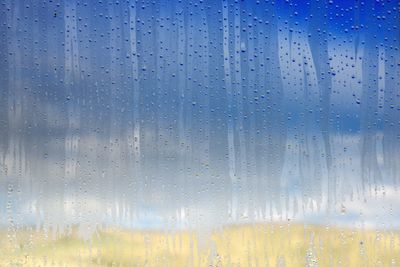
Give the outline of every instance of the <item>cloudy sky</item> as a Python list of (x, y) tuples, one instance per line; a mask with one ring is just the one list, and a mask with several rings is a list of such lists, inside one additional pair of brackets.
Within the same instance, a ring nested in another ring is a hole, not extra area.
[(0, 137), (0, 220), (3, 225), (21, 226), (32, 223), (40, 227), (63, 227), (78, 223), (87, 230), (99, 224), (110, 224), (128, 227), (195, 227), (258, 221), (278, 221), (295, 220), (313, 223), (366, 227), (397, 227), (400, 199), (396, 186), (400, 176), (400, 139), (399, 54), (398, 5), (393, 2), (359, 3), (355, 1), (195, 1), (101, 1), (90, 5), (82, 1), (72, 0), (61, 3), (51, 2), (46, 3), (7, 1), (1, 8), (1, 40)]

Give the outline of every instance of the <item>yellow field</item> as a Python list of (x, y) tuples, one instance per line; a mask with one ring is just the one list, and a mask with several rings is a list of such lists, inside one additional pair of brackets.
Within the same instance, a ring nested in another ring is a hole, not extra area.
[(169, 266), (173, 267), (182, 266), (400, 266), (400, 245), (399, 232), (383, 232), (375, 231), (329, 228), (318, 226), (262, 224), (243, 226), (230, 226), (208, 234), (204, 232), (186, 232), (134, 231), (110, 229), (99, 231), (89, 240), (80, 239), (75, 231), (58, 238), (52, 238), (41, 232), (22, 230), (15, 232), (3, 230), (0, 234), (0, 266), (160, 266)]

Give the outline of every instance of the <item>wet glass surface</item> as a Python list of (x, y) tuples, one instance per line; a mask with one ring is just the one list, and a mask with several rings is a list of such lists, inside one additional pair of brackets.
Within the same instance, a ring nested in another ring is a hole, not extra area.
[(399, 265), (400, 173), (400, 18), (398, 1), (317, 1), (245, 1), (233, 0), (211, 1), (146, 1), (68, 1), (2, 0), (0, 11), (0, 266), (93, 266), (267, 266), (340, 266), (395, 266)]

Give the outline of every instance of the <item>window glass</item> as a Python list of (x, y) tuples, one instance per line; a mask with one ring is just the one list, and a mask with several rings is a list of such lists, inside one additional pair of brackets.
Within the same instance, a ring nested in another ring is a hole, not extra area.
[(284, 0), (130, 0), (61, 0), (45, 1), (23, 0), (1, 0), (0, 10), (0, 266), (396, 266), (400, 264), (399, 226), (400, 200), (398, 185), (400, 178), (400, 18), (398, 1)]

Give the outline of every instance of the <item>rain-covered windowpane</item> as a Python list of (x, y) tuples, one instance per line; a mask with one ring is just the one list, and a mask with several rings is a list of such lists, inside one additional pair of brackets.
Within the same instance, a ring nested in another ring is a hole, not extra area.
[(400, 50), (400, 3), (395, 0), (94, 0), (0, 0), (0, 266), (400, 266)]

